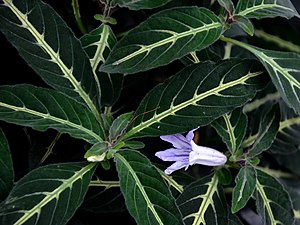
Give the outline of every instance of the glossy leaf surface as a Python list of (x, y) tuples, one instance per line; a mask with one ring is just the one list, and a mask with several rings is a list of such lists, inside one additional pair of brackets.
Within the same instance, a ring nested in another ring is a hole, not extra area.
[(220, 225), (227, 224), (228, 207), (227, 207), (223, 192), (218, 183), (217, 176), (208, 176), (192, 183), (184, 189), (183, 193), (177, 198), (177, 203), (182, 214), (183, 218), (184, 224), (188, 225), (201, 224), (211, 225), (216, 224)]
[(234, 154), (239, 148), (245, 136), (247, 124), (247, 118), (245, 114), (243, 113), (241, 108), (239, 108), (229, 113), (224, 115), (218, 119), (213, 122), (212, 125), (216, 130), (226, 144), (231, 153)]
[(29, 85), (18, 85), (14, 86), (0, 86), (0, 120), (3, 120), (7, 122), (25, 126), (28, 126), (40, 131), (44, 131), (50, 128), (55, 129), (62, 133), (68, 133), (73, 137), (83, 139), (91, 143), (102, 141), (103, 131), (97, 120), (87, 107), (70, 98), (69, 98), (62, 94), (55, 91), (36, 87)]
[(95, 82), (89, 61), (79, 41), (58, 14), (48, 5), (38, 0), (30, 0), (18, 1), (4, 0), (0, 7), (0, 28), (7, 38), (17, 49), (23, 58), (47, 84), (75, 99), (86, 104), (93, 112), (96, 116), (97, 112), (96, 107), (93, 101), (97, 96), (97, 91)]
[(124, 137), (135, 136), (154, 136), (185, 132), (199, 126), (207, 125), (215, 119), (223, 115), (244, 104), (254, 97), (256, 91), (264, 82), (264, 76), (260, 66), (253, 61), (230, 60), (217, 63), (207, 62), (201, 63), (187, 67), (162, 84), (153, 89), (143, 100), (135, 113), (136, 118), (131, 124), (128, 132)]
[(255, 169), (250, 166), (248, 166), (241, 169), (236, 177), (235, 181), (236, 185), (233, 190), (232, 197), (232, 205), (231, 209), (233, 213), (237, 213), (240, 209), (244, 208), (248, 201), (252, 196), (254, 192), (256, 185), (256, 173)]
[(262, 19), (263, 18), (283, 17), (288, 18), (295, 16), (300, 17), (290, 0), (258, 0), (260, 1), (254, 0), (239, 0), (239, 1), (236, 8), (236, 14), (250, 18)]
[(172, 196), (170, 190), (157, 170), (148, 159), (138, 152), (134, 151), (129, 151), (123, 150), (115, 154), (115, 160), (120, 180), (121, 190), (123, 194), (129, 211), (139, 225), (153, 224), (166, 225), (181, 225), (181, 215), (175, 203), (175, 200)]
[(256, 201), (258, 213), (262, 216), (263, 223), (267, 225), (286, 224), (294, 224), (294, 215), (292, 205), (292, 203), (288, 194), (284, 189), (282, 185), (273, 177), (259, 170), (257, 170), (256, 192), (255, 197), (256, 195)]
[(167, 64), (190, 53), (190, 52), (203, 49), (214, 43), (220, 36), (223, 28), (219, 18), (210, 11), (204, 8), (192, 7), (184, 7), (166, 10), (153, 15), (143, 23), (136, 28), (130, 31), (113, 49), (106, 62), (100, 69), (106, 72), (117, 73), (136, 73)]
[(4, 205), (0, 209), (0, 220), (1, 224), (25, 224), (30, 225), (59, 224), (66, 224), (67, 222), (73, 215), (82, 202), (90, 182), (96, 164), (78, 163), (70, 163), (68, 164), (55, 164), (39, 168), (31, 172), (20, 180), (16, 185), (6, 200)]
[(122, 87), (123, 79), (123, 75), (119, 74), (115, 74), (103, 73), (99, 72), (99, 68), (105, 61), (108, 55), (113, 47), (117, 41), (115, 36), (113, 32), (109, 26), (103, 23), (102, 25), (83, 36), (80, 40), (84, 49), (89, 57), (95, 80), (97, 85), (97, 89), (100, 96), (100, 106), (111, 106), (118, 99)]

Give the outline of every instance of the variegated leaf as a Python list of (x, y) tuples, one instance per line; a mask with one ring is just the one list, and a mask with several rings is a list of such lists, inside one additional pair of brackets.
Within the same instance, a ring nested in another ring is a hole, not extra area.
[(114, 73), (118, 72), (128, 74), (146, 70), (167, 64), (186, 55), (192, 51), (201, 50), (207, 47), (217, 41), (223, 30), (223, 26), (219, 18), (208, 9), (195, 7), (183, 7), (162, 11), (152, 16), (140, 25), (129, 32), (113, 49), (106, 62), (101, 68), (102, 71)]

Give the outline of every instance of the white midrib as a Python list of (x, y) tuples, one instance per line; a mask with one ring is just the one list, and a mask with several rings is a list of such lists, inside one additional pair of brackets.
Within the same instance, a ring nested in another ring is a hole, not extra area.
[(27, 14), (23, 14), (13, 3), (11, 0), (3, 0), (6, 6), (10, 8), (12, 11), (18, 18), (21, 22), (23, 27), (29, 31), (33, 36), (36, 40), (39, 46), (43, 48), (49, 55), (50, 56), (53, 63), (56, 63), (64, 74), (64, 77), (68, 79), (73, 86), (74, 87), (74, 91), (78, 93), (92, 111), (97, 118), (98, 118), (98, 112), (95, 106), (87, 94), (83, 89), (81, 85), (72, 74), (73, 69), (72, 67), (69, 69), (60, 58), (59, 53), (57, 53), (53, 50), (51, 46), (50, 47), (44, 38), (44, 34), (40, 34), (35, 28), (28, 20)]
[(186, 220), (188, 218), (193, 217), (195, 218), (192, 225), (200, 225), (201, 223), (204, 225), (206, 224), (206, 222), (204, 218), (204, 215), (209, 206), (214, 204), (212, 200), (213, 195), (214, 195), (217, 190), (218, 182), (218, 180), (216, 176), (213, 176), (206, 193), (200, 196), (197, 196), (197, 198), (201, 197), (203, 200), (199, 208), (198, 212), (191, 214), (182, 219)]
[(231, 114), (225, 114), (223, 117), (226, 124), (227, 130), (230, 140), (232, 147), (231, 145), (231, 150), (233, 154), (236, 150), (236, 140), (234, 132), (234, 126), (233, 128), (230, 120), (231, 116)]
[(242, 11), (237, 13), (237, 15), (245, 16), (250, 13), (254, 12), (261, 9), (272, 8), (280, 8), (286, 10), (292, 11), (293, 13), (293, 10), (287, 7), (281, 6), (283, 5), (273, 4), (260, 4), (262, 5), (258, 5), (250, 7)]
[(264, 72), (259, 72), (251, 73), (249, 72), (248, 74), (244, 76), (239, 79), (223, 84), (222, 83), (218, 86), (206, 92), (202, 93), (198, 95), (195, 93), (193, 98), (187, 101), (182, 103), (175, 106), (173, 106), (173, 102), (168, 110), (166, 110), (159, 114), (155, 114), (152, 118), (146, 121), (145, 121), (134, 127), (128, 132), (124, 138), (124, 139), (130, 137), (130, 136), (135, 134), (157, 122), (171, 115), (176, 113), (178, 111), (185, 108), (190, 105), (194, 105), (199, 101), (208, 97), (212, 95), (216, 95), (220, 92), (229, 88), (240, 84), (244, 84), (247, 80), (253, 77), (255, 77), (263, 73)]
[(45, 192), (46, 195), (44, 199), (42, 200), (36, 205), (31, 209), (26, 212), (25, 213), (19, 220), (14, 223), (14, 225), (21, 225), (23, 224), (36, 214), (39, 215), (42, 208), (43, 207), (48, 203), (54, 199), (59, 199), (59, 197), (60, 193), (61, 193), (68, 188), (72, 189), (72, 186), (76, 181), (80, 179), (96, 165), (95, 163), (91, 163), (74, 174), (73, 176), (63, 182), (63, 184), (51, 192)]
[(149, 45), (139, 45), (140, 49), (130, 54), (125, 57), (120, 59), (113, 63), (112, 64), (113, 66), (118, 65), (133, 58), (138, 55), (143, 54), (141, 53), (147, 52), (147, 54), (153, 49), (164, 45), (169, 43), (176, 42), (176, 40), (184, 37), (192, 35), (194, 36), (198, 33), (212, 29), (222, 27), (222, 24), (219, 22), (214, 22), (210, 24), (205, 24), (204, 26), (193, 29), (180, 33), (171, 32), (167, 30), (157, 30), (163, 32), (171, 33), (174, 34), (170, 37), (154, 43)]
[(122, 161), (122, 162), (126, 167), (132, 176), (135, 181), (137, 186), (141, 192), (143, 197), (145, 200), (149, 209), (150, 209), (159, 225), (164, 225), (164, 224), (161, 220), (161, 219), (155, 209), (154, 205), (149, 198), (144, 188), (136, 174), (131, 166), (123, 156), (119, 154), (116, 154), (115, 157), (116, 157)]
[(264, 189), (263, 191), (263, 186), (260, 184), (258, 180), (256, 182), (256, 188), (260, 195), (263, 200), (264, 203), (268, 213), (272, 225), (282, 224), (281, 222), (276, 220), (274, 217), (270, 203), (272, 201), (269, 201), (269, 200), (265, 194)]
[(0, 102), (0, 106), (3, 107), (14, 110), (14, 111), (18, 112), (22, 112), (30, 114), (36, 116), (46, 119), (48, 119), (55, 122), (69, 126), (88, 134), (90, 136), (94, 138), (96, 139), (94, 140), (102, 141), (102, 140), (99, 135), (86, 128), (71, 122), (67, 120), (63, 120), (63, 119), (52, 116), (52, 115), (39, 112), (29, 109), (25, 107), (19, 107)]

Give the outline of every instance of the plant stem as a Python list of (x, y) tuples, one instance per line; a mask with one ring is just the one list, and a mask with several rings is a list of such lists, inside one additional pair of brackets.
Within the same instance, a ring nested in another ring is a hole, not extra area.
[(286, 49), (293, 52), (300, 53), (300, 46), (294, 44), (294, 43), (284, 40), (277, 36), (269, 34), (262, 30), (256, 30), (254, 35), (265, 40), (266, 41), (271, 42), (282, 48)]
[(60, 138), (62, 134), (61, 133), (57, 133), (57, 134), (54, 139), (51, 143), (47, 150), (47, 151), (43, 157), (40, 161), (40, 165), (41, 164), (53, 153), (53, 149), (57, 142)]
[(120, 185), (119, 181), (104, 181), (97, 179), (98, 180), (91, 181), (89, 186), (104, 187), (107, 189), (114, 187), (120, 187)]
[(82, 34), (86, 34), (87, 32), (82, 22), (80, 13), (78, 0), (72, 0), (72, 5), (74, 14), (77, 24), (77, 25), (79, 29), (82, 33)]

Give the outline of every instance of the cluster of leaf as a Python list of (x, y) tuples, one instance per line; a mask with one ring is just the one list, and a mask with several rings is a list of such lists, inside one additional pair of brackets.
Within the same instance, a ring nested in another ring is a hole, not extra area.
[[(69, 162), (45, 165), (30, 172), (14, 184), (14, 172), (8, 144), (4, 132), (0, 133), (0, 224), (67, 224), (79, 207), (95, 211), (123, 209), (122, 195), (127, 209), (138, 225), (154, 224), (169, 225), (184, 224), (215, 224), (222, 225), (243, 224), (241, 210), (247, 208), (260, 215), (263, 224), (275, 225), (279, 224), (290, 225), (300, 223), (298, 193), (279, 177), (289, 177), (296, 179), (300, 172), (299, 163), (300, 99), (300, 55), (296, 53), (263, 49), (248, 44), (245, 35), (255, 35), (255, 29), (250, 19), (260, 20), (266, 18), (283, 17), (287, 19), (299, 15), (290, 0), (239, 0), (236, 5), (230, 0), (209, 1), (208, 7), (190, 6), (170, 0), (112, 0), (100, 1), (106, 6), (103, 15), (98, 16), (103, 22), (99, 27), (78, 39), (58, 14), (48, 5), (39, 0), (0, 0), (0, 29), (26, 62), (45, 82), (50, 88), (42, 88), (27, 84), (6, 85), (0, 86), (0, 120), (42, 131), (53, 129), (77, 139), (85, 140), (89, 149), (78, 163)], [(226, 165), (211, 170), (211, 174), (197, 179), (178, 173), (168, 177), (142, 153), (143, 142), (131, 139), (187, 132), (196, 127), (203, 129), (214, 128), (227, 147), (228, 160)], [(168, 65), (175, 60), (182, 63), (184, 68), (154, 88), (143, 98), (135, 112), (111, 113), (122, 91), (124, 76), (139, 73)], [(115, 20), (109, 17), (109, 9), (126, 7), (132, 10), (148, 10), (156, 8), (151, 16), (120, 38), (116, 38), (110, 26)], [(112, 182), (93, 179), (98, 164), (107, 170), (116, 169), (120, 181)], [(297, 49), (294, 44), (271, 35), (261, 33), (266, 39), (291, 50)], [(240, 52), (252, 53), (237, 58), (233, 57), (233, 45), (238, 46)], [(93, 198), (85, 198), (90, 186), (99, 186)], [(276, 170), (266, 167), (269, 157), (278, 164)], [(234, 34), (238, 26), (241, 30), (243, 42), (239, 40), (240, 36)], [(73, 5), (78, 11), (78, 2), (73, 0)], [(289, 171), (284, 173), (279, 168)]]

